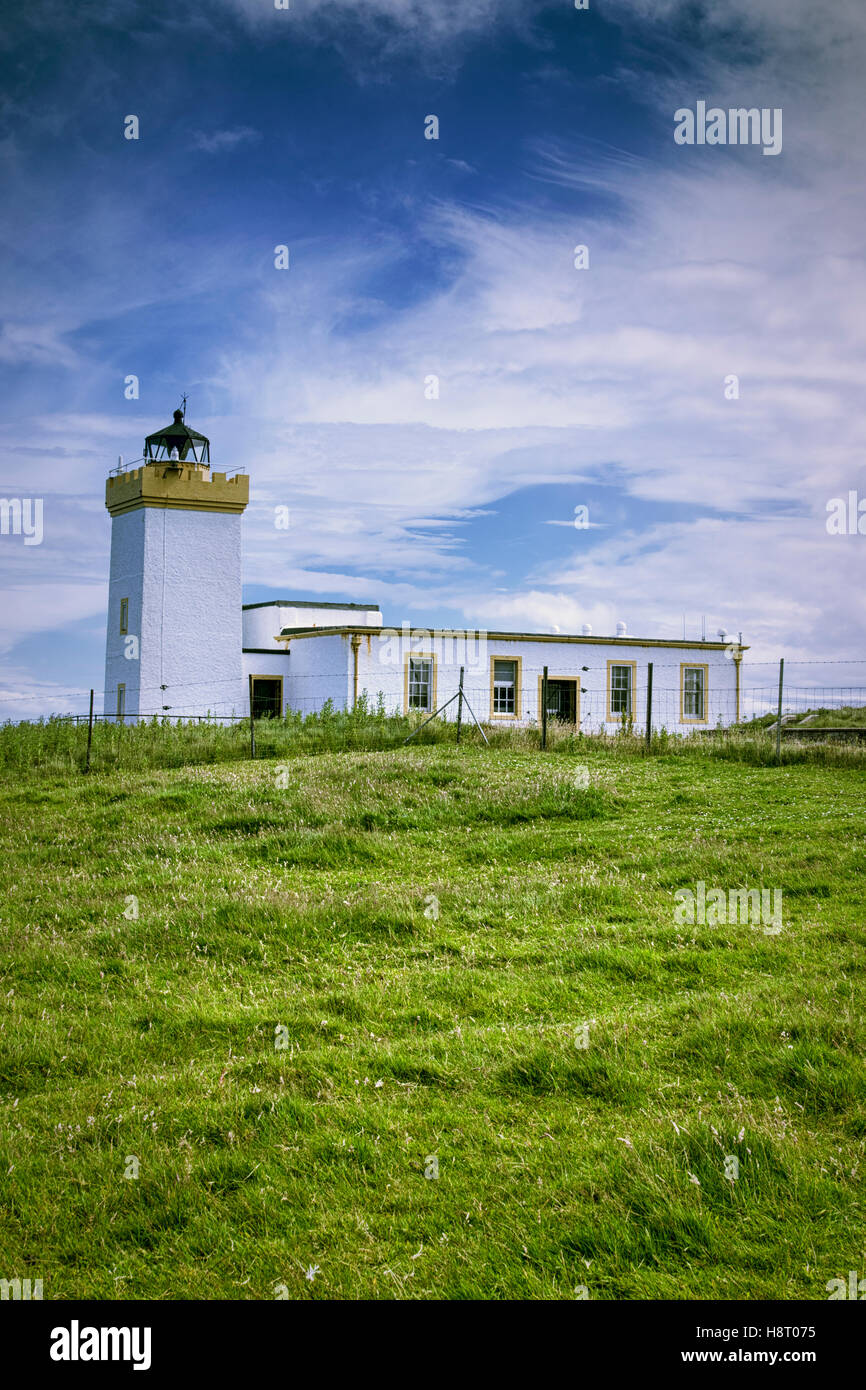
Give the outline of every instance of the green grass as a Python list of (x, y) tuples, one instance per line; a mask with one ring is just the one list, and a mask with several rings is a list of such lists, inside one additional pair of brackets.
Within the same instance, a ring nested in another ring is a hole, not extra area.
[[(791, 716), (786, 710), (782, 718), (788, 717), (787, 728), (808, 721), (811, 726), (817, 728), (861, 728), (866, 726), (866, 707), (846, 705), (832, 708), (824, 707), (803, 710)], [(767, 713), (750, 721), (743, 727), (748, 730), (767, 729), (776, 724), (776, 713)]]
[[(411, 733), (417, 746), (456, 745), (456, 723), (440, 720), (425, 722), (425, 715), (386, 715), (383, 705), (372, 709), (362, 697), (355, 711), (334, 710), (329, 701), (320, 713), (256, 721), (256, 757), (274, 759), (341, 751), (381, 751), (401, 749)], [(250, 757), (250, 722), (241, 720), (228, 724), (154, 720), (137, 723), (96, 722), (93, 727), (90, 772), (133, 772), (245, 761)], [(635, 755), (666, 753), (683, 757), (716, 758), (765, 766), (776, 763), (774, 735), (766, 731), (774, 716), (767, 715), (748, 724), (683, 737), (656, 730), (648, 751), (640, 732), (628, 727), (612, 735), (573, 733), (571, 727), (551, 722), (548, 733), (549, 750), (582, 757), (584, 750), (608, 748)], [(86, 769), (87, 727), (56, 716), (43, 721), (0, 724), (0, 774), (69, 773)], [(866, 750), (860, 744), (796, 741), (786, 735), (782, 755), (783, 764), (808, 763), (866, 768)], [(491, 748), (526, 751), (540, 748), (540, 732), (535, 728), (513, 728), (497, 724), (484, 726)], [(464, 723), (464, 742), (480, 742), (476, 730)]]
[(866, 723), (866, 708), (859, 706), (843, 706), (838, 708), (828, 708), (822, 707), (814, 711), (808, 711), (804, 713), (803, 718), (810, 717), (810, 722), (816, 727), (855, 727), (862, 728)]
[[(3, 1010), (0, 1025), (0, 1277), (42, 1277), (46, 1298), (270, 1298), (281, 1284), (292, 1298), (573, 1298), (579, 1285), (593, 1298), (826, 1298), (826, 1281), (864, 1268), (864, 907), (863, 766), (858, 749), (786, 748), (783, 767), (771, 766), (771, 740), (658, 742), (651, 757), (634, 741), (560, 739), (543, 755), (527, 735), (490, 749), (444, 741), (371, 751), (324, 752), (321, 724), (265, 731), (268, 759), (245, 761), (235, 733), (150, 734), (150, 750), (122, 730), (139, 759), (184, 756), (185, 765), (81, 773), (61, 735), (1, 732), (5, 889), (2, 901)], [(782, 888), (784, 931), (776, 937), (748, 925), (676, 926), (673, 892), (702, 880), (709, 886)], [(368, 714), (365, 738), (394, 742), (400, 730)], [(205, 764), (195, 739), (213, 736), (218, 758)], [(9, 750), (27, 745), (36, 762), (20, 770)], [(138, 1178), (123, 1177), (130, 1155), (140, 1162)]]

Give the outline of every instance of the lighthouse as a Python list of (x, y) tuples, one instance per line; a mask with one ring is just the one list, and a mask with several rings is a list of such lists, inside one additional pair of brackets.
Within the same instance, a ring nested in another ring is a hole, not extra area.
[(104, 715), (121, 720), (160, 717), (222, 716), (245, 713), (242, 650), (241, 518), (249, 499), (249, 479), (243, 472), (212, 472), (209, 439), (187, 426), (184, 410), (177, 409), (172, 424), (146, 438), (142, 458), (134, 467), (112, 471), (106, 482), (105, 503), (111, 518), (111, 547), (104, 700)]

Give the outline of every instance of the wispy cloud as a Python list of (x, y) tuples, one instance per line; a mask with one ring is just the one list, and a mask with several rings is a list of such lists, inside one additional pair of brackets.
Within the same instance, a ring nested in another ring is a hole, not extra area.
[(192, 141), (192, 148), (201, 150), (207, 153), (218, 153), (231, 152), (243, 145), (256, 144), (261, 138), (261, 132), (249, 127), (242, 126), (233, 128), (218, 130), (211, 132), (195, 132)]

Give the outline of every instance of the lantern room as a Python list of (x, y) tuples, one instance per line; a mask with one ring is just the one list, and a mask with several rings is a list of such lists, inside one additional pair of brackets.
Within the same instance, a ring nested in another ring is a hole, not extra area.
[(186, 461), (201, 465), (210, 465), (209, 441), (205, 436), (186, 426), (183, 410), (178, 409), (174, 411), (173, 423), (145, 438), (143, 455), (146, 463), (173, 460)]

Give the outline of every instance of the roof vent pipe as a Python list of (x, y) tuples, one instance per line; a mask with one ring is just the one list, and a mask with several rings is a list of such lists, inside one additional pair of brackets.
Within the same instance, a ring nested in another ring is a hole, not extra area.
[(616, 624), (616, 634), (618, 638), (625, 637), (627, 632), (627, 624), (621, 621)]
[(583, 623), (581, 630), (581, 634), (588, 637), (592, 635), (592, 625), (588, 623)]

